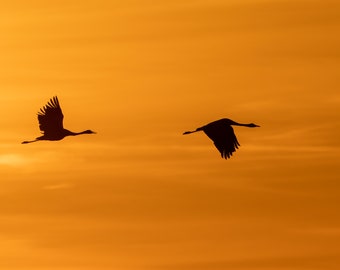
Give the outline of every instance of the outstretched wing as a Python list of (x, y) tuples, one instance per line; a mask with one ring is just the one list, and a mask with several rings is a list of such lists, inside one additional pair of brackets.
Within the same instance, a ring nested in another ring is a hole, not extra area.
[(48, 136), (60, 133), (63, 129), (63, 116), (62, 111), (59, 104), (58, 98), (56, 96), (52, 98), (51, 98), (49, 102), (43, 108), (42, 107), (38, 113), (38, 115), (39, 127), (42, 132), (43, 133)]
[(213, 140), (214, 144), (220, 153), (222, 157), (223, 158), (227, 159), (231, 157), (232, 155), (240, 145), (237, 139), (232, 127), (230, 125), (226, 125), (220, 122), (216, 121), (201, 128), (210, 139)]

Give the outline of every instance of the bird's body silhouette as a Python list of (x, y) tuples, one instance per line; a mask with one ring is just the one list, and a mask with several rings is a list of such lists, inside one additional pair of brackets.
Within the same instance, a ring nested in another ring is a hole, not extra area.
[(63, 115), (57, 96), (51, 98), (49, 102), (42, 108), (40, 110), (37, 115), (38, 115), (39, 127), (43, 135), (31, 141), (23, 141), (22, 144), (25, 144), (43, 140), (55, 141), (60, 140), (67, 136), (74, 136), (84, 134), (91, 134), (96, 133), (90, 130), (86, 130), (82, 132), (75, 133), (63, 128)]
[(238, 123), (226, 118), (224, 118), (219, 120), (215, 121), (201, 127), (200, 127), (193, 131), (187, 131), (183, 133), (183, 135), (190, 134), (195, 132), (202, 131), (214, 142), (214, 144), (220, 153), (222, 158), (229, 159), (232, 155), (240, 145), (233, 130), (232, 125), (238, 126), (253, 127), (260, 127), (252, 123), (248, 124), (244, 124)]

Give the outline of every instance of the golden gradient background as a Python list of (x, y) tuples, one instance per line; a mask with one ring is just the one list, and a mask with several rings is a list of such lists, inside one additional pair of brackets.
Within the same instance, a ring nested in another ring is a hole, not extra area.
[[(243, 270), (338, 269), (340, 262), (340, 164), (339, 79), (340, 35), (340, 2), (327, 0), (240, 0), (104, 1), (14, 1), (2, 2), (0, 12), (0, 87), (1, 91), (0, 204), (0, 268), (22, 270), (42, 269), (65, 270), (113, 269), (118, 270), (212, 270), (236, 269)], [(36, 113), (53, 95), (58, 95), (65, 116), (63, 125), (72, 131), (95, 130), (98, 134), (67, 138), (59, 142), (40, 142), (23, 146), (19, 142), (39, 136)], [(257, 129), (235, 128), (241, 147), (229, 161), (223, 160), (205, 134), (180, 135), (184, 132), (223, 117), (246, 123), (253, 122), (262, 126)]]

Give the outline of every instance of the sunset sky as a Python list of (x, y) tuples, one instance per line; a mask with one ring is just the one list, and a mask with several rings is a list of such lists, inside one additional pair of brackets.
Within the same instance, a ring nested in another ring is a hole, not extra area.
[[(0, 177), (0, 270), (222, 270), (229, 269), (246, 270), (337, 270), (340, 264), (340, 36), (340, 2), (328, 0), (181, 0), (156, 1), (144, 0), (78, 1), (12, 0), (0, 4), (0, 88), (1, 92)], [(24, 145), (20, 142), (40, 136), (36, 113), (56, 94), (64, 114), (64, 127), (73, 131), (94, 130), (98, 134), (69, 137), (57, 142), (40, 142)], [(234, 127), (241, 146), (230, 160), (224, 160), (204, 132), (182, 136), (183, 131), (191, 130), (223, 117), (242, 123), (257, 123), (261, 128)]]

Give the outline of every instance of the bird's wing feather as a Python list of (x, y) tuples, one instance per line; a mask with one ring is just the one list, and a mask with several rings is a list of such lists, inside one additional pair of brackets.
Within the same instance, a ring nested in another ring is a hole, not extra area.
[(235, 152), (238, 147), (240, 145), (237, 139), (232, 127), (229, 125), (223, 125), (216, 123), (212, 123), (202, 127), (202, 129), (208, 137), (212, 140), (213, 140), (214, 144), (218, 150), (221, 154), (222, 158), (226, 158), (226, 159), (231, 157), (233, 152)]
[(39, 129), (46, 135), (52, 135), (58, 133), (62, 130), (63, 130), (63, 116), (61, 108), (57, 97), (54, 97), (50, 99), (50, 100), (38, 113)]

